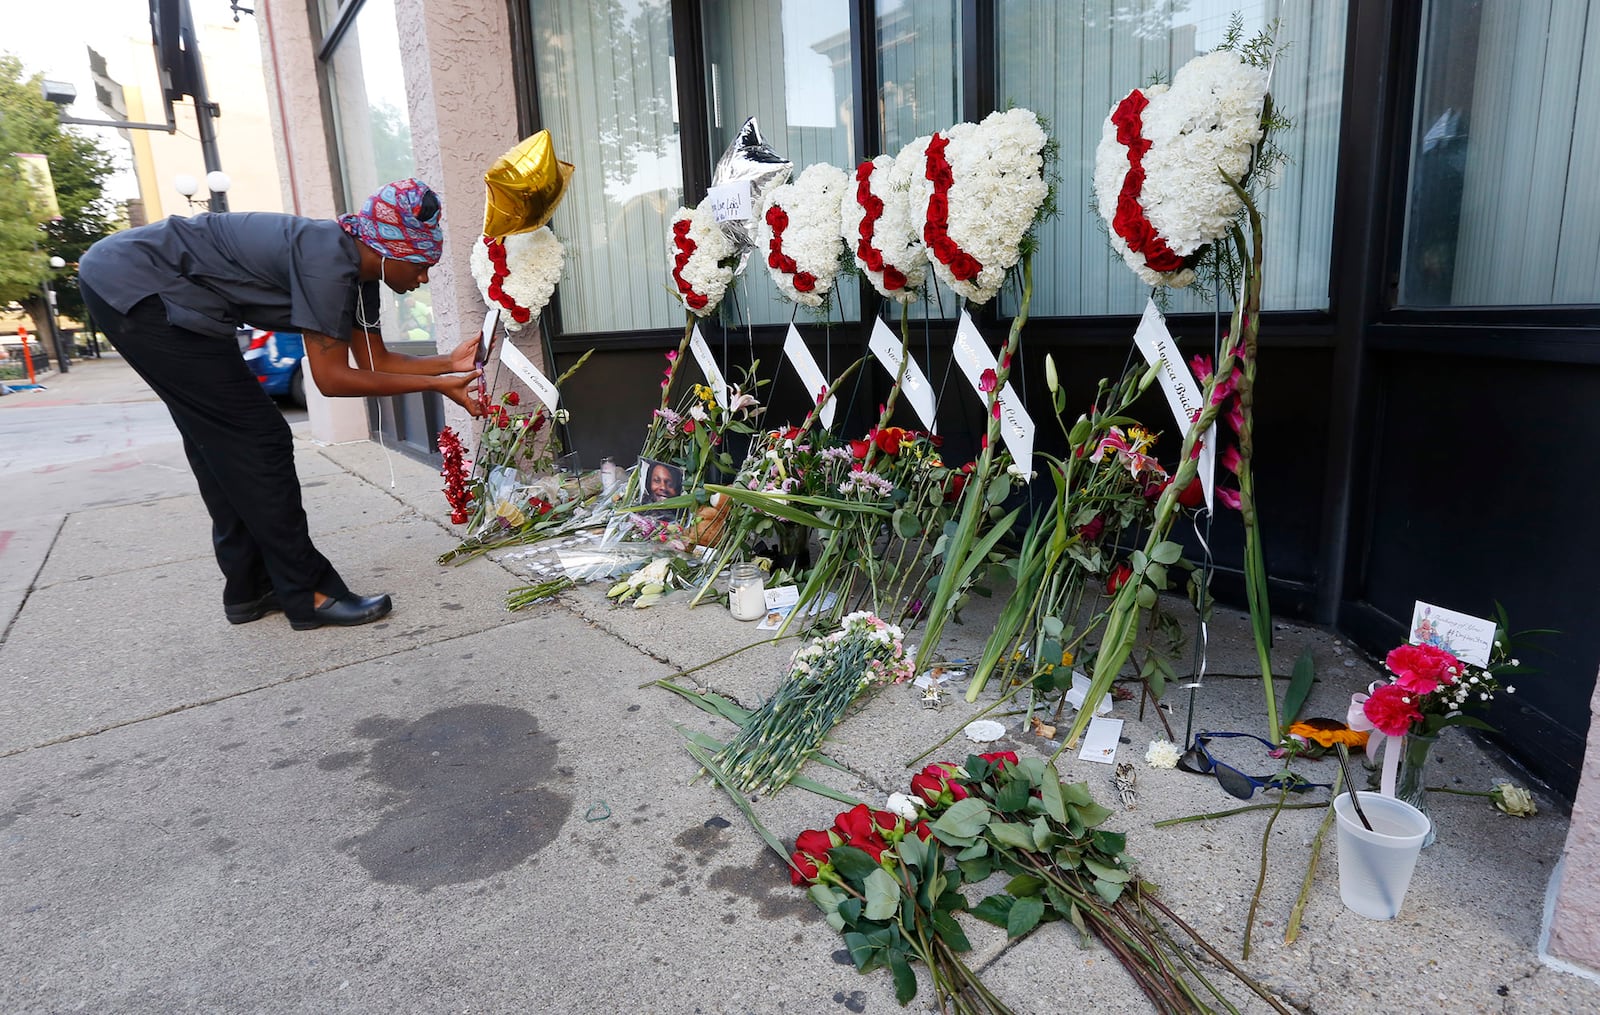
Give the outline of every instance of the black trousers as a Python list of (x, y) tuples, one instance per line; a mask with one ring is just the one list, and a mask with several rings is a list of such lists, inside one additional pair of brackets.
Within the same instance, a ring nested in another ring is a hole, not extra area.
[(234, 339), (202, 335), (172, 326), (159, 297), (148, 297), (121, 315), (80, 279), (83, 301), (118, 352), (162, 399), (183, 439), (184, 448), (212, 521), (215, 556), (225, 579), (224, 605), (249, 603), (273, 589), (290, 620), (313, 620), (314, 592), (337, 598), (350, 591), (327, 559), (312, 545), (293, 458), (292, 436), (286, 420), (245, 365)]

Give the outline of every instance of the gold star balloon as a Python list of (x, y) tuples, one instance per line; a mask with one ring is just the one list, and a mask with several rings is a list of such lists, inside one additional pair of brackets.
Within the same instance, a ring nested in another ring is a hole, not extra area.
[(523, 141), (496, 160), (484, 176), (487, 191), (483, 227), (483, 235), (499, 238), (512, 234), (536, 230), (549, 222), (562, 198), (575, 167), (556, 158), (549, 130), (542, 130)]

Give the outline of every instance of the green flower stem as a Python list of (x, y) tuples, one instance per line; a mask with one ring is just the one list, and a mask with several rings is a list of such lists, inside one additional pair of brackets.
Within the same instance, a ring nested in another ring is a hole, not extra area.
[(507, 595), (507, 609), (514, 611), (519, 610), (552, 597), (576, 584), (571, 578), (563, 576), (540, 583), (511, 589)]
[[(1255, 811), (1280, 809), (1280, 805), (1275, 803), (1253, 804), (1227, 810), (1195, 814), (1176, 818), (1166, 819), (1154, 822), (1152, 827), (1161, 828), (1187, 823), (1209, 820), (1214, 820)], [(1329, 806), (1324, 803), (1282, 803), (1281, 810), (1320, 809)]]
[[(902, 341), (900, 366), (890, 392), (881, 408), (880, 414), (875, 429), (880, 430), (886, 426), (894, 411), (903, 383), (910, 359), (909, 335), (909, 306), (902, 303), (900, 327)], [(870, 442), (863, 469), (870, 472), (880, 452), (875, 440)]]
[(1270, 660), (1271, 622), (1267, 577), (1253, 485), (1253, 395), (1257, 368), (1260, 301), (1263, 259), (1263, 225), (1258, 211), (1246, 190), (1223, 174), (1243, 202), (1250, 227), (1248, 258), (1245, 239), (1237, 227), (1231, 233), (1245, 275), (1245, 297), (1235, 308), (1232, 321), (1233, 334), (1238, 335), (1243, 348), (1238, 393), (1243, 424), (1238, 435), (1240, 459), (1238, 478), (1240, 484), (1241, 518), (1245, 533), (1245, 571), (1247, 599), (1262, 677), (1270, 740), (1275, 744), (1282, 740)]
[[(1211, 996), (1233, 1015), (1240, 1015), (1238, 1008), (1226, 999), (1222, 992), (1208, 977), (1188, 949), (1181, 947), (1171, 933), (1140, 904), (1138, 908), (1141, 916), (1149, 921), (1165, 953), (1176, 957), (1190, 976), (1199, 982)], [(1180, 977), (1176, 982), (1199, 1011), (1210, 1010), (1199, 998), (1197, 992), (1188, 987), (1188, 983)]]
[(1295, 1015), (1292, 1011), (1270, 994), (1264, 986), (1246, 973), (1208, 942), (1191, 926), (1184, 921), (1152, 893), (1146, 894), (1141, 892), (1138, 897), (1141, 909), (1147, 902), (1181, 930), (1200, 948), (1215, 961), (1248, 987), (1277, 1012), (1281, 1015)]
[[(844, 566), (856, 525), (865, 526), (868, 531), (876, 531), (878, 523), (857, 519), (852, 525), (840, 525), (823, 543), (820, 555), (796, 603), (779, 627), (780, 635), (786, 633), (795, 619), (805, 613), (809, 604), (822, 601), (830, 589), (836, 592), (837, 601), (833, 616), (843, 615), (838, 611), (845, 605), (855, 578), (854, 574), (847, 572), (843, 584), (834, 586)], [(887, 422), (895, 407), (909, 360), (909, 308), (902, 307), (901, 319), (902, 351), (901, 367), (878, 419), (877, 428), (881, 429)], [(870, 470), (878, 451), (876, 442), (871, 440), (863, 468)], [(864, 360), (864, 356), (845, 373), (830, 391), (835, 389)], [(875, 572), (869, 568), (869, 578), (876, 593)], [(871, 559), (870, 544), (865, 558)]]
[(1045, 556), (1038, 553), (1038, 533), (1043, 529), (1036, 518), (1024, 540), (1019, 559), (1016, 587), (997, 621), (995, 631), (986, 644), (985, 651), (971, 677), (965, 695), (968, 702), (975, 702), (996, 667), (1004, 660), (1017, 653), (1031, 633), (1024, 629), (1028, 618), (1036, 617), (1048, 587), (1043, 577), (1052, 573), (1060, 556), (1053, 538)]
[(669, 369), (669, 375), (666, 382), (663, 386), (659, 409), (664, 410), (669, 409), (671, 391), (681, 366), (685, 359), (692, 339), (695, 323), (695, 316), (690, 312), (686, 311), (686, 323), (683, 336), (677, 351), (677, 355), (673, 360)]
[(1292, 907), (1285, 931), (1284, 945), (1293, 944), (1297, 937), (1305, 908), (1308, 903), (1315, 874), (1319, 864), (1322, 847), (1328, 831), (1333, 826), (1335, 811), (1331, 801), (1339, 796), (1343, 781), (1343, 772), (1338, 770), (1335, 775), (1326, 812), (1311, 842), (1306, 872), (1298, 895)]
[[(884, 429), (893, 415), (910, 361), (909, 306), (902, 303), (900, 327), (902, 340), (901, 353), (901, 362), (893, 384), (878, 417), (874, 432)], [(877, 560), (871, 552), (871, 540), (867, 538), (865, 550), (860, 559), (861, 568), (866, 574), (875, 611), (881, 601), (878, 584), (879, 569)], [(866, 456), (863, 463), (863, 470), (870, 472), (880, 454), (880, 449), (875, 439), (870, 439)], [(842, 550), (848, 547), (849, 538), (842, 529), (837, 540)], [(877, 526), (868, 522), (869, 531), (876, 531)], [(845, 599), (845, 590), (840, 589), (840, 600)], [(829, 539), (830, 547), (836, 540)]]
[(935, 653), (952, 606), (965, 579), (963, 575), (982, 519), (987, 515), (987, 494), (1000, 441), (1000, 421), (993, 410), (1007, 381), (1019, 347), (1022, 330), (1027, 321), (1033, 288), (1033, 256), (1030, 250), (1022, 255), (1022, 292), (1017, 313), (1012, 322), (1003, 354), (998, 363), (996, 381), (987, 401), (989, 412), (986, 440), (972, 478), (963, 490), (963, 510), (955, 537), (946, 545), (939, 584), (928, 609), (924, 625), (924, 634), (914, 668), (920, 672)]
[(1243, 938), (1242, 958), (1248, 960), (1250, 952), (1250, 945), (1255, 919), (1259, 909), (1260, 899), (1268, 869), (1268, 854), (1271, 832), (1276, 821), (1282, 812), (1286, 799), (1285, 793), (1280, 795), (1262, 833), (1258, 875), (1248, 911)]
[[(866, 362), (867, 357), (863, 356), (853, 362), (828, 386), (827, 393), (829, 398), (835, 398), (835, 394), (854, 373), (858, 369)], [(810, 410), (800, 428), (803, 432), (809, 430), (818, 419), (824, 403), (817, 403)]]
[(942, 738), (905, 764), (908, 769), (917, 763), (938, 750), (951, 740), (973, 721), (989, 714), (1013, 698), (1028, 685), (1018, 683), (996, 700), (963, 722), (962, 726), (953, 729)]

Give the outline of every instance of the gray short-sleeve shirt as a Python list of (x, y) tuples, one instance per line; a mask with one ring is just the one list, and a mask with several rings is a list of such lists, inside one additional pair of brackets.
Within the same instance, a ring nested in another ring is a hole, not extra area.
[(277, 213), (249, 212), (174, 217), (106, 237), (93, 245), (80, 259), (79, 277), (116, 310), (124, 313), (151, 294), (161, 297), (173, 326), (208, 335), (230, 336), (243, 324), (271, 330), (315, 332), (348, 341), (356, 321), (360, 259), (358, 241), (346, 234), (336, 221), (311, 219)]

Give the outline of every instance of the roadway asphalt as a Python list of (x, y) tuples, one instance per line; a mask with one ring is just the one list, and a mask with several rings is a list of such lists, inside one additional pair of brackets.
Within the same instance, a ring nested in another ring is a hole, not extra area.
[[(370, 627), (293, 632), (280, 614), (238, 627), (224, 622), (205, 513), (165, 411), (114, 355), (49, 379), (46, 391), (0, 398), (0, 1012), (897, 1012), (888, 974), (857, 975), (841, 945), (728, 799), (696, 774), (675, 725), (725, 736), (729, 728), (648, 682), (753, 642), (754, 634), (714, 604), (689, 611), (680, 594), (646, 610), (612, 608), (594, 586), (522, 613), (502, 606), (514, 572), (493, 559), (438, 567), (455, 538), (434, 470), (369, 443), (323, 447), (297, 430), (297, 455), (314, 537), (357, 591), (393, 593), (394, 614)], [(1547, 795), (1536, 818), (1513, 820), (1476, 797), (1434, 794), (1440, 840), (1424, 852), (1399, 919), (1371, 923), (1340, 904), (1333, 843), (1325, 849), (1297, 942), (1282, 942), (1320, 811), (1285, 811), (1274, 826), (1249, 969), (1293, 1006), (1310, 1013), (1600, 1011), (1600, 985), (1541, 965), (1537, 952), (1546, 887), (1569, 820)], [(1144, 748), (1161, 730), (1154, 712), (1120, 701), (1124, 759), (1138, 766), (1138, 802), (1123, 810), (1105, 767), (1063, 756), (1063, 772), (1114, 808), (1140, 872), (1223, 952), (1238, 961), (1267, 818), (1262, 812), (1157, 830), (1153, 821), (1235, 805), (1209, 778), (1145, 767)], [(1053, 924), (1006, 948), (1000, 931), (965, 919), (985, 981), (1020, 1013), (1149, 1011), (1114, 960)], [(841, 724), (829, 752), (852, 769), (811, 774), (875, 803), (908, 783), (906, 763), (988, 703), (925, 708), (910, 687), (889, 687)], [(1205, 687), (1168, 696), (1175, 728), (1259, 730), (1260, 689), (1246, 674), (1254, 657), (1244, 617), (1217, 611)], [(1370, 665), (1325, 631), (1281, 623), (1274, 664), (1283, 673), (1308, 648), (1319, 666), (1310, 713), (1341, 716), (1350, 692), (1375, 677)], [(791, 645), (763, 645), (682, 679), (755, 706), (777, 684)], [(1452, 733), (1435, 750), (1433, 782), (1478, 791), (1511, 776), (1501, 758)], [(754, 806), (780, 838), (829, 823), (839, 805), (793, 788)], [(980, 608), (953, 634), (951, 653), (970, 652), (987, 628)], [(997, 746), (1035, 753), (1055, 746), (1015, 729)], [(971, 745), (958, 740), (932, 757), (960, 759)]]

